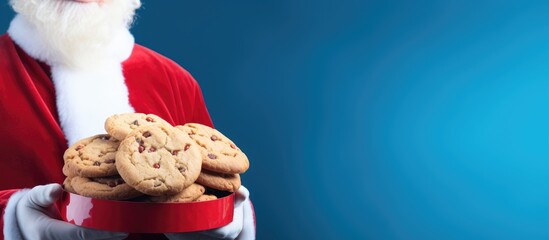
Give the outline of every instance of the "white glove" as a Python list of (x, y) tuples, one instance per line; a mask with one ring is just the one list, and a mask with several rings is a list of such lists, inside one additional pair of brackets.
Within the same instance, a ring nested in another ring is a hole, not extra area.
[(8, 240), (31, 239), (43, 239), (70, 240), (89, 239), (93, 240), (122, 239), (126, 238), (128, 234), (94, 230), (85, 228), (61, 221), (59, 217), (59, 213), (54, 204), (62, 196), (62, 187), (58, 184), (51, 184), (37, 186), (29, 190), (23, 190), (14, 194), (9, 200), (5, 210), (4, 223), (4, 237)]
[(205, 231), (186, 233), (166, 233), (165, 235), (171, 240), (205, 240), (226, 239), (251, 240), (255, 239), (255, 218), (253, 208), (250, 200), (249, 199), (249, 191), (242, 185), (237, 192), (235, 199), (233, 222), (225, 226), (215, 229)]

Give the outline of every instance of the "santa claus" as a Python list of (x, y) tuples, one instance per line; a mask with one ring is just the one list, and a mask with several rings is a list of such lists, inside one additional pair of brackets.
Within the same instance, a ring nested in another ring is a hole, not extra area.
[(0, 211), (4, 213), (0, 223), (3, 227), (3, 239), (152, 239), (255, 239), (255, 224), (253, 209), (246, 190), (243, 186), (238, 192), (235, 204), (234, 221), (225, 227), (203, 232), (154, 235), (132, 235), (87, 229), (57, 220), (58, 213), (54, 205), (61, 193), (63, 154), (67, 146), (80, 139), (103, 132), (104, 119), (113, 114), (131, 112), (153, 113), (176, 125), (192, 122), (213, 126), (199, 86), (189, 73), (172, 61), (142, 46), (135, 44), (129, 29), (135, 10), (141, 6), (140, 0), (11, 0), (10, 4), (17, 13), (6, 34), (0, 37), (0, 174)]

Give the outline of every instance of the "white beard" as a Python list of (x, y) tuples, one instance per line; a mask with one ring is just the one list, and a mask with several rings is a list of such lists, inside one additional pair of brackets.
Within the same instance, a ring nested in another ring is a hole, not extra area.
[(51, 66), (51, 76), (55, 87), (57, 108), (61, 127), (70, 146), (81, 139), (105, 132), (103, 127), (105, 119), (114, 114), (134, 112), (134, 108), (129, 104), (128, 91), (122, 69), (122, 62), (130, 57), (134, 44), (134, 39), (128, 29), (135, 11), (140, 5), (140, 0), (113, 0), (101, 5), (93, 3), (83, 4), (65, 0), (10, 0), (14, 10), (19, 13), (12, 21), (8, 30), (10, 36), (27, 54), (36, 59), (43, 61)]
[(84, 4), (66, 0), (10, 0), (13, 9), (34, 26), (42, 42), (49, 50), (48, 56), (44, 56), (50, 65), (63, 65), (73, 68), (85, 68), (90, 66), (94, 67), (104, 59), (108, 57), (108, 46), (114, 37), (128, 29), (133, 19), (135, 12), (141, 5), (140, 0), (112, 0), (102, 4), (94, 3)]

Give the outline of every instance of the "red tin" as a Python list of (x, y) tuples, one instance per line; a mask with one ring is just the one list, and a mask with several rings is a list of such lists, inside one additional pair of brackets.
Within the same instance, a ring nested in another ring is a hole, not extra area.
[(233, 220), (234, 194), (230, 193), (226, 193), (226, 195), (215, 200), (199, 202), (183, 203), (157, 203), (103, 200), (90, 198), (67, 192), (64, 192), (63, 196), (60, 200), (59, 205), (61, 216), (64, 221), (80, 226), (102, 230), (133, 233), (152, 233), (185, 232), (197, 231), (211, 229), (223, 226), (229, 224)]

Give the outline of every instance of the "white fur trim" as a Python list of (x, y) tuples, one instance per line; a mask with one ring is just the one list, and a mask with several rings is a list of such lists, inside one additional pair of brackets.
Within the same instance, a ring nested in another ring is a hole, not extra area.
[(78, 71), (73, 71), (62, 66), (52, 66), (52, 75), (56, 91), (57, 99), (57, 106), (62, 127), (70, 146), (81, 139), (105, 132), (104, 127), (105, 119), (112, 115), (121, 113), (134, 112), (128, 101), (128, 91), (122, 73), (120, 64), (112, 63), (113, 66), (109, 68), (105, 67), (100, 71), (92, 72)]
[(21, 231), (17, 222), (16, 212), (16, 208), (17, 204), (21, 199), (21, 198), (25, 196), (30, 189), (24, 189), (13, 194), (9, 199), (3, 216), (4, 220), (3, 233), (5, 239), (13, 240), (17, 240), (24, 239)]
[(12, 21), (8, 32), (12, 39), (28, 54), (32, 57), (47, 63), (51, 66), (52, 77), (56, 92), (57, 106), (61, 125), (70, 146), (81, 139), (105, 132), (104, 127), (104, 120), (111, 115), (129, 112), (135, 112), (128, 99), (128, 90), (123, 76), (121, 63), (130, 56), (134, 45), (134, 39), (128, 29), (121, 30), (118, 36), (113, 36), (113, 40), (106, 50), (111, 54), (109, 58), (94, 66), (89, 66), (84, 69), (67, 66), (56, 61), (55, 53), (49, 50), (38, 35), (34, 26), (18, 14)]

